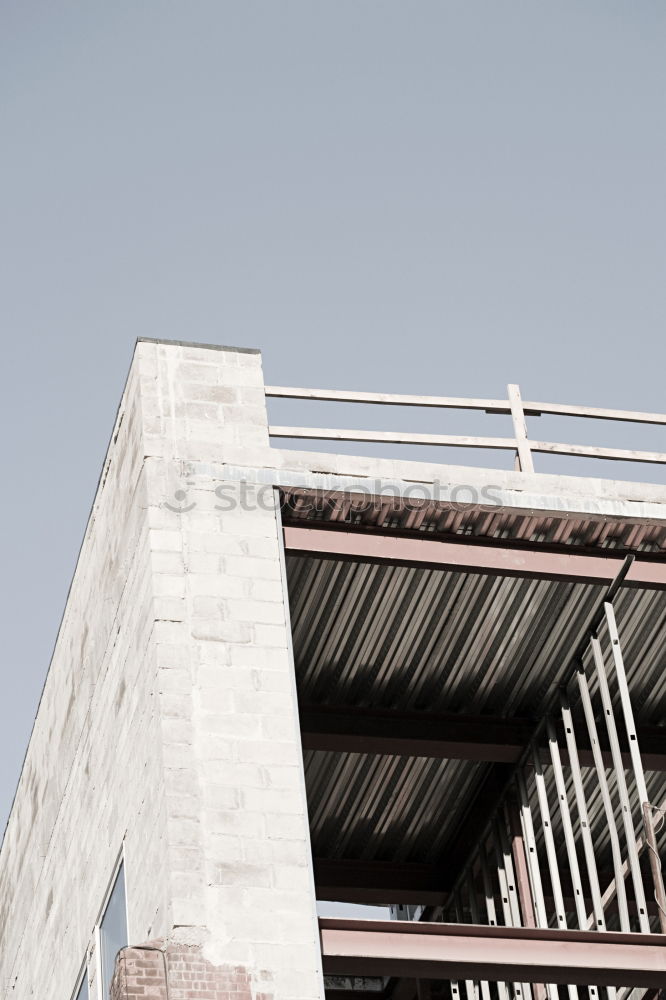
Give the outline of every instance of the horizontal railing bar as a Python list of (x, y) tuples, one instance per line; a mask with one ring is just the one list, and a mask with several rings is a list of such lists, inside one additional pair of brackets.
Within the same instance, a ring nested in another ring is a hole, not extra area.
[(548, 414), (619, 421), (666, 425), (666, 414), (635, 411), (630, 411), (591, 407), (568, 404), (557, 404), (523, 401), (523, 406), (525, 413), (535, 415)]
[(483, 410), (509, 414), (511, 409), (507, 400), (483, 399), (394, 394), (381, 393), (312, 389), (287, 387), (265, 386), (266, 397), (360, 403), (462, 409)]
[[(510, 406), (507, 400), (457, 397), (447, 397), (318, 389), (291, 387), (265, 386), (266, 397), (374, 404), (478, 410), (499, 414), (511, 414)], [(666, 414), (543, 402), (523, 401), (523, 410), (526, 416), (537, 416), (546, 414), (661, 425), (666, 426)]]
[(529, 440), (530, 451), (541, 453), (549, 453), (621, 461), (654, 463), (659, 464), (666, 464), (666, 453), (649, 452), (601, 447), (548, 442), (533, 441)]
[(273, 438), (285, 438), (399, 444), (480, 448), (504, 450), (515, 450), (517, 444), (513, 438), (474, 437), (431, 434), (421, 434), (404, 432), (372, 431), (319, 428), (307, 428), (283, 426), (269, 426), (269, 436)]
[[(478, 448), (500, 450), (516, 450), (516, 441), (511, 438), (461, 436), (400, 432), (282, 426), (269, 426), (269, 436), (273, 438), (283, 438), (336, 441)], [(666, 453), (648, 452), (561, 443), (534, 441), (529, 440), (529, 447), (533, 452), (566, 455), (611, 460), (666, 464)]]

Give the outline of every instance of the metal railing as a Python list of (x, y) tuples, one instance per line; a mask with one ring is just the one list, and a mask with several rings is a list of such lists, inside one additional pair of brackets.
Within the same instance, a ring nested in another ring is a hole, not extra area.
[(515, 452), (515, 469), (527, 472), (534, 472), (533, 454), (544, 453), (620, 461), (666, 464), (666, 453), (572, 444), (531, 439), (527, 433), (526, 417), (536, 417), (544, 414), (666, 426), (666, 414), (619, 410), (573, 405), (522, 401), (519, 385), (507, 385), (507, 400), (408, 395), (266, 386), (266, 397), (432, 408), (482, 411), (486, 413), (510, 415), (513, 423), (513, 437), (487, 437), (310, 427), (270, 426), (269, 433), (272, 438), (306, 439), (458, 447), (506, 450)]

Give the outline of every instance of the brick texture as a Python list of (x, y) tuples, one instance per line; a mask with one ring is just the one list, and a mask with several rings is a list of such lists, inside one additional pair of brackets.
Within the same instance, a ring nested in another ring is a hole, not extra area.
[[(138, 344), (82, 549), (0, 858), (0, 997), (52, 1000), (69, 997), (86, 964), (91, 1000), (99, 1000), (95, 927), (120, 853), (124, 849), (130, 943), (160, 939), (169, 941), (170, 999), (231, 1000), (250, 989), (253, 1000), (318, 1000), (323, 991), (303, 773), (278, 517), (270, 503), (272, 487), (239, 490), (225, 479), (226, 463), (271, 464), (260, 355), (152, 342)], [(158, 1000), (160, 953), (134, 949), (118, 972), (115, 995)]]
[[(164, 941), (158, 939), (144, 944), (123, 949), (117, 957), (109, 1000), (251, 1000), (252, 994), (250, 975), (242, 966), (214, 966), (204, 958), (198, 946), (178, 944), (164, 945)], [(255, 993), (254, 1000), (272, 1000), (273, 993), (267, 988), (264, 993)]]

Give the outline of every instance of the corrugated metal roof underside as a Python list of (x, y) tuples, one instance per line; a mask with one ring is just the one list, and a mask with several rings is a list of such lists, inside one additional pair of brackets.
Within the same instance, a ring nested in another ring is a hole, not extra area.
[[(287, 566), (298, 690), (301, 704), (384, 708), (539, 718), (553, 706), (559, 684), (603, 593), (603, 588), (580, 583), (530, 580), (288, 555)], [(322, 857), (427, 862), (444, 862), (461, 817), (475, 797), (491, 765), (461, 761), (316, 751), (305, 751), (305, 768), (314, 855)], [(666, 592), (625, 589), (614, 601), (637, 721), (662, 726), (666, 721)], [(583, 771), (594, 839), (601, 866), (610, 867), (606, 821), (594, 771)], [(551, 769), (546, 768), (555, 834), (565, 870), (564, 842)], [(648, 774), (651, 798), (660, 805), (666, 797), (666, 775)], [(634, 801), (635, 820), (639, 822), (638, 803)], [(619, 803), (615, 822), (621, 827)], [(596, 685), (590, 684), (596, 702)]]
[(313, 851), (317, 857), (430, 862), (437, 861), (455, 830), (457, 811), (453, 806), (470, 800), (474, 796), (488, 765), (474, 765), (464, 761), (317, 751), (305, 751), (305, 767)]
[[(541, 716), (551, 702), (572, 655), (588, 627), (604, 588), (580, 583), (487, 576), (441, 570), (288, 555), (287, 564), (295, 659), (300, 700), (309, 704), (364, 706), (507, 716)], [(626, 589), (616, 598), (615, 606), (637, 717), (644, 723), (666, 723), (666, 592)]]

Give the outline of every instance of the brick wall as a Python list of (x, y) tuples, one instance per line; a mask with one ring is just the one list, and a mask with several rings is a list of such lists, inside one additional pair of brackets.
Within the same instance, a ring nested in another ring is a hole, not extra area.
[[(252, 994), (249, 974), (242, 967), (226, 966), (213, 966), (204, 958), (199, 947), (174, 944), (165, 947), (164, 941), (158, 939), (142, 945), (123, 949), (117, 957), (114, 976), (110, 993), (110, 1000), (251, 1000)], [(255, 1000), (270, 1000), (271, 994), (255, 994)]]
[[(0, 997), (68, 1000), (84, 961), (94, 947), (93, 929), (125, 838), (127, 879), (132, 888), (130, 923), (144, 939), (167, 931), (166, 824), (159, 705), (156, 695), (157, 667), (153, 643), (154, 615), (150, 536), (148, 523), (140, 370), (135, 362), (130, 373), (76, 569), (0, 855)], [(95, 976), (90, 997), (95, 1000)]]
[[(146, 389), (154, 422), (146, 435), (149, 507), (154, 573), (157, 660), (161, 701), (169, 857), (172, 938), (201, 946), (204, 957), (216, 967), (248, 969), (254, 996), (266, 992), (291, 1000), (313, 1000), (322, 994), (322, 978), (286, 594), (282, 578), (279, 522), (270, 490), (247, 489), (242, 497), (227, 484), (224, 503), (215, 492), (224, 482), (224, 460), (251, 456), (269, 462), (267, 424), (260, 356), (182, 347), (180, 356), (173, 348), (144, 344), (144, 359), (156, 374)], [(163, 504), (180, 490), (186, 493), (175, 512)], [(271, 977), (270, 990), (264, 988), (267, 969)]]
[[(229, 1000), (249, 988), (253, 999), (318, 1000), (323, 990), (286, 596), (282, 578), (279, 523), (275, 509), (257, 502), (256, 488), (233, 504), (220, 504), (216, 491), (224, 482), (225, 463), (271, 465), (260, 355), (254, 352), (143, 342), (138, 344), (81, 552), (16, 799), (0, 855), (0, 996), (62, 1000), (69, 997), (87, 958), (91, 1000), (98, 998), (94, 929), (124, 841), (130, 942), (163, 938), (173, 950), (173, 975), (181, 962), (199, 962), (202, 977), (217, 976), (215, 990)], [(181, 989), (194, 982), (194, 970), (183, 967)], [(216, 992), (189, 994), (217, 1000)]]

